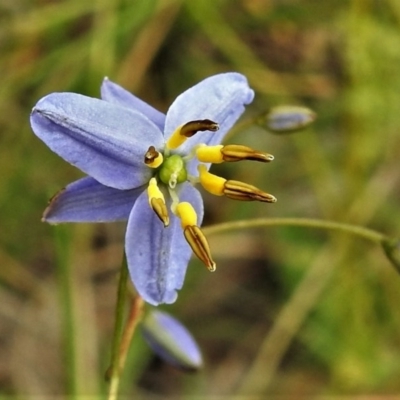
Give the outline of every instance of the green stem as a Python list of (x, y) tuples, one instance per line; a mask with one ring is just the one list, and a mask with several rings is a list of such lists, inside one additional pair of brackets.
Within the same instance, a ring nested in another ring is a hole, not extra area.
[(311, 228), (315, 228), (335, 231), (340, 231), (359, 236), (377, 243), (381, 243), (383, 239), (388, 239), (387, 236), (374, 230), (350, 224), (332, 221), (315, 219), (301, 218), (258, 218), (256, 219), (251, 219), (235, 221), (217, 224), (203, 228), (204, 234), (208, 235), (240, 229), (273, 226), (295, 226)]
[(127, 290), (128, 270), (126, 256), (124, 255), (119, 278), (117, 297), (115, 316), (115, 320), (112, 349), (111, 363), (105, 377), (110, 379), (109, 394), (108, 399), (112, 400), (116, 399), (119, 385), (120, 370), (119, 365), (119, 350), (123, 329), (126, 299)]

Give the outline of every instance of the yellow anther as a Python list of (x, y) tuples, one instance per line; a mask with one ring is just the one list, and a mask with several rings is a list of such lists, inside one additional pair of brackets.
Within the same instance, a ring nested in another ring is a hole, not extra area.
[(234, 162), (238, 161), (247, 160), (265, 162), (271, 162), (274, 158), (272, 155), (267, 153), (258, 151), (246, 146), (241, 145), (237, 145), (231, 144), (233, 145), (228, 145), (224, 146), (221, 150), (223, 160), (229, 162)]
[(194, 253), (206, 266), (211, 271), (215, 271), (216, 265), (212, 258), (210, 248), (207, 240), (200, 228), (197, 225), (197, 216), (196, 212), (191, 204), (187, 202), (181, 202), (176, 205), (175, 212), (177, 216), (181, 219), (181, 224), (184, 234), (186, 240), (192, 249)]
[(150, 206), (158, 217), (163, 223), (165, 227), (169, 225), (169, 217), (167, 208), (165, 202), (164, 196), (158, 186), (155, 178), (150, 178), (149, 185), (147, 191)]
[(252, 185), (243, 182), (232, 180), (226, 180), (224, 187), (223, 194), (229, 198), (236, 200), (247, 201), (256, 201), (273, 203), (276, 202), (276, 198), (272, 195), (262, 191), (256, 187)]
[(146, 165), (152, 168), (156, 168), (160, 166), (161, 165), (163, 161), (163, 154), (157, 151), (156, 150), (154, 146), (150, 146), (144, 157), (144, 161)]
[(204, 189), (211, 193), (215, 195), (220, 196), (224, 195), (224, 188), (226, 179), (217, 176), (208, 172), (206, 167), (204, 164), (200, 164), (198, 167), (200, 182)]
[(187, 202), (181, 202), (177, 204), (175, 211), (177, 215), (181, 220), (181, 224), (183, 229), (184, 229), (188, 226), (195, 225), (197, 224), (197, 216), (196, 212), (191, 204)]
[(207, 240), (203, 233), (199, 227), (195, 225), (191, 226), (187, 226), (184, 230), (184, 235), (186, 240), (192, 249), (195, 255), (205, 264), (209, 271), (214, 272), (216, 268), (216, 263), (213, 261), (209, 245)]
[(209, 146), (205, 145), (201, 145), (196, 148), (196, 155), (197, 159), (201, 162), (219, 164), (217, 163), (221, 163), (224, 161), (222, 152), (221, 151), (224, 146), (223, 145)]
[(191, 121), (177, 128), (172, 134), (168, 140), (166, 146), (170, 149), (174, 149), (178, 147), (185, 142), (187, 138), (191, 137), (199, 131), (216, 131), (219, 129), (219, 125), (211, 120), (206, 119), (204, 120), (199, 120)]

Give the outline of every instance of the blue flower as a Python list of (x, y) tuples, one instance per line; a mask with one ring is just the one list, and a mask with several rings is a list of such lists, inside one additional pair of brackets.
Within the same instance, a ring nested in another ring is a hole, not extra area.
[(211, 271), (215, 268), (207, 241), (200, 229), (203, 213), (202, 197), (193, 184), (199, 183), (207, 190), (217, 195), (225, 195), (235, 199), (274, 202), (275, 198), (250, 185), (235, 181), (227, 181), (208, 172), (210, 163), (245, 159), (269, 161), (274, 157), (242, 146), (233, 145), (223, 146), (218, 144), (244, 111), (244, 106), (252, 101), (254, 94), (244, 77), (237, 73), (225, 73), (208, 78), (178, 96), (165, 115), (105, 78), (101, 88), (101, 100), (73, 93), (54, 93), (42, 98), (32, 110), (31, 125), (34, 132), (53, 151), (88, 175), (70, 184), (53, 197), (43, 216), (43, 220), (50, 223), (73, 222), (108, 222), (127, 219), (125, 249), (131, 278), (135, 287), (144, 300), (154, 305), (175, 302), (178, 290), (182, 287), (192, 249)]

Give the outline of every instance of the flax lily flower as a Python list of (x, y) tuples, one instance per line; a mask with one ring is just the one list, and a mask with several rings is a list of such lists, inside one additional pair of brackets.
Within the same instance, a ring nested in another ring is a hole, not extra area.
[(231, 145), (225, 146), (219, 145), (224, 136), (244, 111), (244, 106), (252, 101), (254, 94), (248, 85), (245, 77), (237, 73), (226, 73), (207, 78), (178, 96), (165, 115), (106, 78), (101, 87), (101, 100), (72, 93), (53, 93), (41, 99), (32, 110), (31, 125), (34, 132), (53, 151), (88, 175), (68, 185), (53, 197), (43, 215), (43, 220), (50, 223), (75, 222), (107, 222), (127, 220), (125, 249), (131, 278), (136, 289), (145, 301), (154, 305), (174, 302), (182, 285), (192, 250), (212, 272), (215, 267), (208, 244), (200, 228), (203, 216), (203, 201), (194, 184), (199, 183), (209, 192), (241, 200), (255, 200), (274, 202), (274, 197), (252, 186), (241, 182), (225, 180), (207, 172), (211, 163), (246, 159), (270, 162), (274, 157), (243, 146)]

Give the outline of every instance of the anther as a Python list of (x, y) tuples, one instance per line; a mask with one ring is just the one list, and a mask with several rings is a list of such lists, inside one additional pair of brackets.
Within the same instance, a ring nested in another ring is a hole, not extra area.
[(174, 149), (178, 147), (182, 144), (189, 138), (191, 137), (199, 131), (210, 131), (214, 132), (219, 129), (219, 125), (211, 120), (205, 119), (203, 120), (199, 120), (191, 121), (177, 128), (172, 134), (169, 138), (167, 142), (167, 148)]
[(195, 225), (187, 226), (184, 230), (184, 235), (186, 240), (192, 249), (194, 253), (206, 266), (210, 272), (214, 272), (216, 269), (216, 263), (212, 259), (210, 248), (207, 240), (200, 228)]
[(235, 162), (237, 161), (248, 160), (264, 162), (271, 162), (274, 158), (272, 155), (267, 153), (258, 151), (246, 146), (240, 145), (233, 145), (219, 145), (213, 146), (199, 145), (196, 149), (196, 156), (199, 161), (209, 163)]
[(144, 157), (144, 163), (148, 166), (152, 168), (156, 168), (160, 166), (162, 164), (163, 160), (163, 156), (160, 152), (156, 151), (155, 147), (154, 146), (150, 146), (146, 153)]
[(229, 198), (236, 200), (247, 201), (256, 201), (272, 203), (276, 202), (276, 198), (272, 195), (262, 191), (256, 187), (252, 185), (238, 181), (232, 180), (227, 180), (224, 185), (223, 194)]
[(267, 153), (258, 151), (246, 146), (240, 145), (225, 145), (221, 150), (223, 157), (224, 161), (230, 162), (234, 162), (244, 160), (248, 160), (264, 162), (271, 162), (274, 158), (272, 155)]
[(165, 202), (164, 196), (160, 189), (158, 188), (156, 179), (151, 177), (147, 191), (150, 205), (153, 210), (157, 216), (163, 223), (166, 228), (169, 224), (169, 216), (167, 208)]
[(181, 223), (184, 233), (185, 238), (195, 254), (206, 266), (211, 272), (215, 271), (216, 265), (212, 258), (210, 248), (207, 240), (200, 228), (197, 225), (197, 215), (192, 205), (187, 202), (180, 202), (175, 209), (176, 215), (181, 219)]
[(203, 119), (205, 120), (199, 120), (191, 121), (183, 125), (180, 129), (180, 134), (186, 137), (191, 137), (199, 131), (210, 131), (214, 132), (218, 130), (220, 128), (219, 127), (218, 123), (212, 121), (207, 119)]

